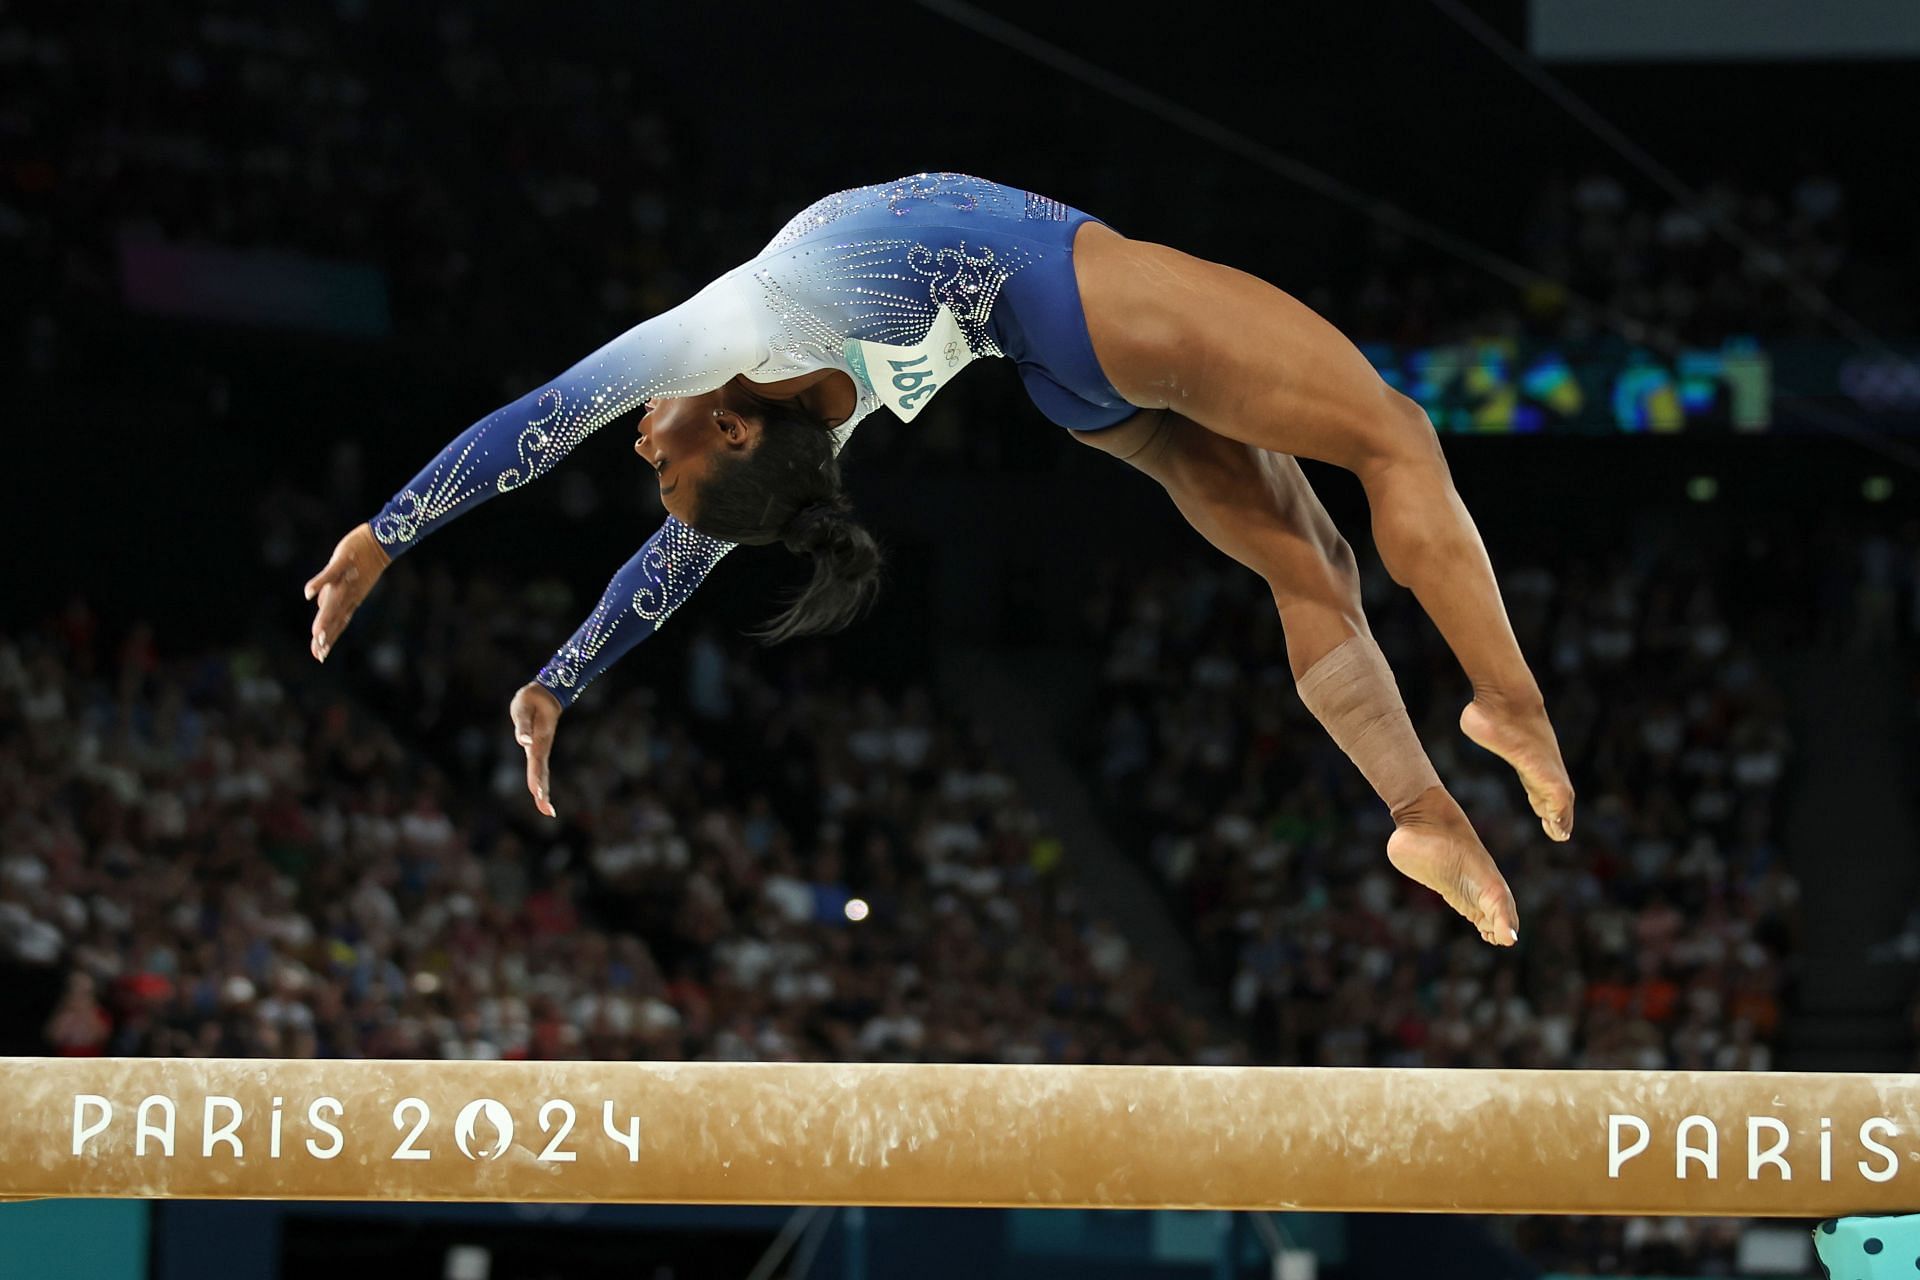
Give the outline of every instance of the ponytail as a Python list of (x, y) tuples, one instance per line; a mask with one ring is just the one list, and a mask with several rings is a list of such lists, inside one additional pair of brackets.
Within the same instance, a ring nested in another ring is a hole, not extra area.
[(783, 532), (782, 543), (792, 552), (813, 558), (813, 573), (810, 582), (793, 600), (788, 609), (756, 635), (770, 645), (801, 636), (839, 631), (859, 617), (871, 604), (878, 591), (882, 558), (879, 546), (871, 534), (850, 516), (850, 506), (842, 496), (831, 501), (811, 504), (798, 510)]
[(812, 579), (791, 601), (788, 608), (755, 635), (767, 644), (845, 629), (870, 606), (878, 591), (882, 558), (878, 542), (851, 516), (852, 506), (841, 491), (841, 478), (830, 429), (796, 405), (759, 408), (763, 430), (759, 441), (746, 453), (722, 459), (700, 485), (692, 525), (699, 531), (724, 540), (747, 545), (783, 544), (788, 550), (813, 559)]

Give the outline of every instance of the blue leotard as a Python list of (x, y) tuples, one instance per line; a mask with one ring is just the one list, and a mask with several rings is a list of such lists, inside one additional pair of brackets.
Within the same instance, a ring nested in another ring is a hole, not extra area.
[[(725, 274), (683, 304), (638, 325), (560, 376), (476, 423), (444, 449), (371, 522), (376, 539), (394, 556), (466, 509), (542, 475), (591, 432), (650, 398), (702, 394), (740, 376), (766, 384), (829, 367), (847, 373), (856, 387), (855, 411), (834, 433), (838, 449), (862, 417), (883, 406), (910, 421), (963, 366), (980, 357), (1015, 359), (1030, 397), (1050, 420), (1074, 430), (1101, 430), (1135, 413), (1101, 371), (1088, 336), (1072, 264), (1073, 235), (1090, 216), (1046, 197), (959, 174), (931, 173), (838, 193), (803, 209), (756, 257)], [(613, 580), (595, 610), (536, 677), (565, 705), (597, 674), (664, 622), (732, 546), (670, 518)]]

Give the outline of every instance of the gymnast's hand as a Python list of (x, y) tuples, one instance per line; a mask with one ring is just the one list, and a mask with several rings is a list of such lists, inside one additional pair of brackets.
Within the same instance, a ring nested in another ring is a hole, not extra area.
[(316, 614), (311, 630), (310, 651), (317, 660), (324, 662), (336, 641), (390, 562), (390, 558), (374, 537), (369, 525), (363, 522), (339, 541), (327, 565), (304, 586), (305, 596), (310, 601), (317, 601)]
[(523, 747), (527, 760), (527, 785), (539, 811), (549, 817), (558, 817), (550, 799), (549, 756), (562, 708), (553, 693), (536, 682), (527, 684), (517, 691), (510, 705), (510, 714), (517, 743)]

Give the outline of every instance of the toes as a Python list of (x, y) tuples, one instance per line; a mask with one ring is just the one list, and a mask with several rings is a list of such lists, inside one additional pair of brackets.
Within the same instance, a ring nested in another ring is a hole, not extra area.
[(1573, 808), (1571, 795), (1563, 791), (1557, 795), (1542, 794), (1537, 796), (1529, 791), (1529, 805), (1542, 824), (1543, 829), (1550, 839), (1561, 843), (1570, 839), (1573, 822)]

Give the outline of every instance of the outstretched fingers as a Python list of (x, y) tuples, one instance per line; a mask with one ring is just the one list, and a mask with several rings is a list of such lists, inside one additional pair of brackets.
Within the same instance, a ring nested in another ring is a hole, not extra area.
[(306, 599), (316, 603), (316, 612), (310, 630), (310, 651), (317, 661), (324, 661), (355, 612), (377, 582), (389, 560), (366, 525), (362, 525), (351, 531), (337, 544), (325, 567), (306, 582), (303, 591)]
[(540, 738), (524, 732), (517, 735), (526, 755), (526, 776), (528, 788), (538, 810), (548, 817), (558, 817), (550, 798), (549, 760), (551, 745), (551, 734)]
[(317, 660), (324, 662), (333, 644), (344, 631), (365, 594), (356, 590), (357, 570), (348, 565), (337, 574), (323, 573), (327, 580), (321, 583), (317, 589), (318, 606), (311, 628), (310, 651)]
[(528, 685), (518, 692), (512, 702), (510, 712), (516, 742), (525, 752), (527, 787), (539, 812), (550, 818), (557, 818), (550, 791), (550, 757), (560, 710), (559, 704), (550, 692), (537, 685)]
[(310, 628), (310, 654), (318, 661), (324, 662), (332, 639), (340, 630), (329, 608), (337, 597), (337, 587), (346, 567), (336, 558), (308, 581), (304, 588), (305, 599), (311, 602), (319, 598), (315, 616)]

